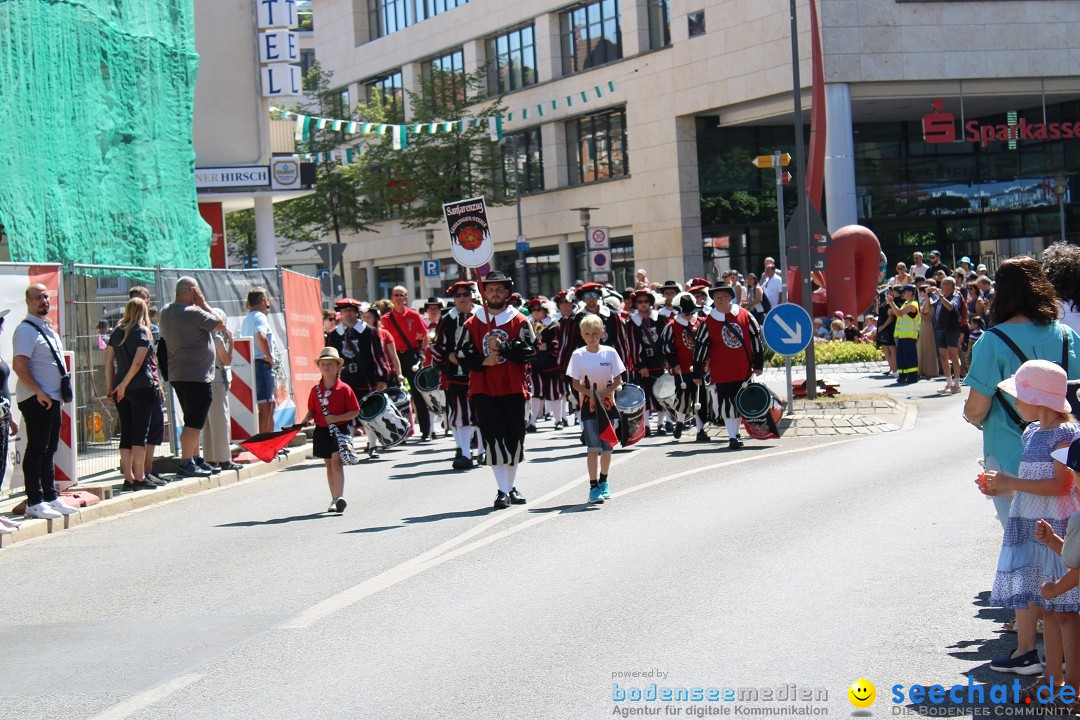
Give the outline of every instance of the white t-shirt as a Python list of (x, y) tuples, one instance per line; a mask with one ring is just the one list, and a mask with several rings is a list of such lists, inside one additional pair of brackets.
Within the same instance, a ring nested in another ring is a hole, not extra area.
[(615, 378), (621, 375), (626, 369), (616, 350), (609, 346), (601, 345), (597, 352), (590, 352), (587, 347), (580, 347), (572, 353), (567, 370), (567, 375), (577, 380), (587, 387), (593, 386), (602, 391), (613, 382)]
[(924, 264), (922, 265), (913, 265), (909, 268), (908, 272), (912, 275), (921, 278), (925, 278), (929, 266)]
[(764, 296), (768, 298), (770, 305), (774, 308), (780, 304), (783, 286), (783, 281), (778, 273), (774, 273), (771, 277), (762, 276), (759, 280), (759, 284), (762, 289)]

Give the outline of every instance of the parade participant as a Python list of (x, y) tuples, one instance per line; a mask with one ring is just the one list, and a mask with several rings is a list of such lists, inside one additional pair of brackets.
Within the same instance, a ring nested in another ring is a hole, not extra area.
[(704, 409), (700, 407), (695, 414), (693, 407), (699, 395), (698, 386), (691, 381), (696, 347), (696, 337), (701, 318), (698, 305), (690, 294), (685, 293), (678, 296), (676, 303), (679, 313), (661, 330), (661, 345), (665, 361), (675, 379), (677, 388), (676, 403), (676, 420), (672, 434), (676, 440), (680, 439), (684, 428), (684, 419), (694, 413), (699, 442), (711, 440), (704, 428)]
[(324, 460), (331, 499), (327, 512), (343, 513), (347, 505), (344, 495), (344, 472), (337, 439), (330, 429), (332, 423), (337, 429), (337, 433), (347, 438), (351, 437), (350, 423), (359, 413), (359, 403), (356, 396), (348, 385), (340, 379), (339, 373), (345, 363), (335, 348), (325, 347), (315, 362), (323, 377), (310, 391), (307, 406), (308, 410), (301, 422), (302, 426), (314, 421), (316, 427), (313, 436), (313, 455)]
[(556, 421), (554, 429), (559, 430), (570, 425), (570, 418), (575, 417), (578, 409), (576, 395), (573, 391), (571, 379), (566, 376), (566, 364), (568, 360), (561, 351), (562, 347), (562, 338), (566, 337), (566, 333), (571, 332), (569, 326), (573, 324), (576, 305), (574, 290), (563, 290), (554, 297), (558, 311), (558, 316), (560, 347), (558, 358), (560, 370), (563, 377), (563, 392), (565, 399), (565, 422), (561, 424)]
[(703, 317), (708, 314), (712, 304), (708, 296), (708, 291), (709, 287), (707, 283), (691, 286), (688, 291), (693, 297), (699, 307), (699, 314)]
[(642, 388), (646, 397), (645, 431), (647, 436), (651, 434), (649, 423), (653, 413), (657, 416), (657, 435), (666, 435), (665, 420), (666, 412), (657, 402), (652, 392), (655, 381), (663, 372), (665, 367), (660, 338), (660, 332), (665, 322), (654, 309), (655, 297), (650, 290), (638, 290), (633, 295), (634, 311), (627, 326), (629, 330), (632, 364), (635, 369), (631, 381)]
[(600, 343), (616, 349), (625, 366), (633, 368), (629, 358), (629, 340), (625, 325), (619, 313), (600, 301), (605, 289), (599, 283), (589, 282), (581, 285), (576, 295), (584, 301), (584, 307), (574, 315), (572, 321), (563, 327), (563, 332), (561, 337), (560, 364), (567, 367), (570, 355), (578, 348), (583, 346), (584, 342), (578, 329), (581, 319), (588, 315), (599, 315), (606, 329)]
[(703, 384), (703, 369), (708, 368), (710, 389), (714, 393), (716, 415), (714, 421), (723, 420), (728, 432), (729, 448), (738, 449), (744, 445), (738, 433), (740, 418), (735, 405), (735, 395), (752, 374), (760, 375), (763, 369), (764, 355), (760, 327), (749, 312), (742, 308), (732, 307), (736, 292), (730, 285), (720, 284), (710, 289), (714, 307), (699, 327), (694, 362), (694, 378), (697, 385)]
[[(335, 308), (341, 313), (341, 321), (329, 335), (328, 346), (334, 348), (342, 360), (339, 377), (351, 390), (356, 397), (361, 399), (372, 392), (381, 392), (386, 389), (389, 378), (382, 340), (375, 329), (360, 321), (360, 302), (352, 298), (344, 298), (335, 302)], [(377, 440), (369, 432), (367, 453), (371, 459), (379, 458)]]
[(532, 328), (537, 341), (537, 353), (530, 363), (530, 378), (533, 392), (532, 401), (532, 422), (526, 430), (532, 432), (536, 431), (535, 423), (540, 417), (545, 406), (551, 412), (557, 428), (561, 428), (564, 421), (564, 380), (565, 374), (558, 363), (560, 326), (550, 316), (550, 307), (538, 297), (529, 300), (526, 306), (530, 313)]
[(389, 378), (388, 385), (399, 386), (401, 381), (402, 372), (393, 337), (388, 331), (381, 327), (381, 311), (372, 305), (363, 310), (361, 315), (364, 322), (376, 331), (380, 338), (383, 349), (384, 364)]
[(601, 437), (599, 413), (607, 413), (610, 418), (614, 410), (614, 396), (621, 384), (621, 375), (626, 369), (617, 352), (612, 347), (601, 346), (601, 338), (604, 333), (604, 323), (599, 316), (591, 315), (581, 319), (579, 329), (585, 345), (572, 353), (567, 372), (573, 383), (573, 388), (578, 394), (581, 411), (581, 422), (587, 450), (587, 467), (590, 480), (589, 503), (601, 503), (610, 498), (608, 478), (613, 444)]
[[(433, 296), (428, 298), (424, 306), (425, 313), (424, 318), (427, 330), (427, 338), (426, 347), (422, 363), (426, 366), (432, 366), (432, 354), (431, 345), (434, 341), (438, 325), (442, 317), (444, 310), (442, 302), (437, 298)], [(436, 437), (435, 426), (441, 425), (448, 436), (451, 432), (445, 418), (440, 415), (433, 414), (430, 421), (432, 430), (432, 437)]]
[(485, 278), (482, 289), (487, 309), (479, 308), (466, 322), (466, 334), (461, 357), (471, 371), (469, 392), (488, 458), (499, 487), (493, 507), (500, 509), (527, 502), (514, 486), (518, 467), (524, 456), (525, 420), (525, 403), (528, 397), (527, 364), (535, 354), (535, 338), (528, 320), (507, 302), (514, 283), (501, 271), (493, 271)]
[[(454, 305), (442, 318), (437, 328), (431, 350), (433, 363), (441, 372), (446, 399), (449, 424), (457, 446), (457, 450), (452, 465), (455, 470), (471, 469), (474, 464), (471, 447), (477, 431), (474, 409), (469, 396), (469, 382), (470, 370), (463, 361), (462, 349), (465, 335), (465, 323), (473, 315), (473, 283), (460, 280), (449, 287), (446, 293), (452, 297)], [(480, 459), (483, 463), (482, 450)]]
[(681, 292), (681, 287), (675, 280), (667, 280), (660, 289), (663, 295), (663, 305), (658, 309), (658, 313), (667, 321), (678, 314), (678, 309), (674, 303), (676, 298)]
[(410, 387), (410, 393), (421, 435), (420, 443), (432, 438), (431, 420), (429, 411), (414, 382), (415, 375), (422, 365), (422, 360), (426, 353), (428, 341), (427, 326), (419, 313), (411, 308), (407, 307), (408, 292), (403, 286), (397, 286), (391, 291), (392, 306), (391, 311), (385, 314), (384, 328), (390, 332), (394, 340), (401, 370)]
[(919, 378), (919, 365), (917, 345), (921, 324), (919, 304), (915, 299), (917, 291), (914, 285), (909, 284), (902, 287), (902, 298), (893, 300), (889, 312), (895, 319), (894, 337), (896, 348), (897, 384), (915, 384)]

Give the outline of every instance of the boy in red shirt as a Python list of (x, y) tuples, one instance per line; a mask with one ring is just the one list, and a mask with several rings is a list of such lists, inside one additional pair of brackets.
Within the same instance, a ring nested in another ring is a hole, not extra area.
[[(316, 361), (322, 376), (322, 380), (311, 389), (308, 400), (308, 410), (300, 425), (306, 425), (314, 420), (315, 430), (313, 437), (313, 455), (324, 459), (332, 502), (326, 512), (342, 513), (347, 504), (343, 497), (344, 473), (339, 451), (337, 436), (340, 435), (351, 442), (350, 422), (359, 414), (359, 403), (352, 389), (338, 378), (344, 361), (334, 347), (325, 347)], [(331, 424), (336, 427), (335, 433), (330, 430)]]
[(529, 360), (535, 355), (535, 336), (527, 318), (507, 303), (514, 283), (503, 272), (493, 271), (484, 280), (482, 289), (490, 315), (481, 307), (465, 323), (466, 336), (461, 351), (462, 358), (469, 369), (469, 392), (489, 463), (495, 475), (499, 488), (494, 507), (500, 509), (527, 502), (514, 487), (518, 465), (523, 459), (523, 447), (526, 430), (525, 405), (529, 395), (527, 377)]

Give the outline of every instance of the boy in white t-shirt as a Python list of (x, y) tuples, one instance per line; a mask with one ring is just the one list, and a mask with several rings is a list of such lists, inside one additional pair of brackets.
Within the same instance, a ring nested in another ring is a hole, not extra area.
[(614, 408), (614, 395), (621, 385), (621, 375), (626, 369), (615, 348), (599, 344), (604, 332), (603, 320), (597, 315), (587, 315), (581, 320), (579, 328), (586, 345), (574, 351), (569, 360), (567, 374), (572, 379), (573, 389), (579, 393), (580, 403), (580, 419), (587, 448), (587, 464), (590, 481), (589, 503), (601, 503), (610, 498), (608, 475), (613, 445), (600, 438), (600, 424), (594, 400), (597, 396), (604, 412)]

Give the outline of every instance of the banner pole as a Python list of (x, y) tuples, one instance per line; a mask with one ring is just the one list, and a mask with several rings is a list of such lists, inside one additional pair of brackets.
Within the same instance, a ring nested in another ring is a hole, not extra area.
[(487, 318), (487, 324), (489, 333), (494, 327), (494, 318), (492, 317), (487, 305), (486, 296), (484, 292), (484, 285), (477, 268), (473, 267), (474, 277), (476, 278), (483, 308)]

